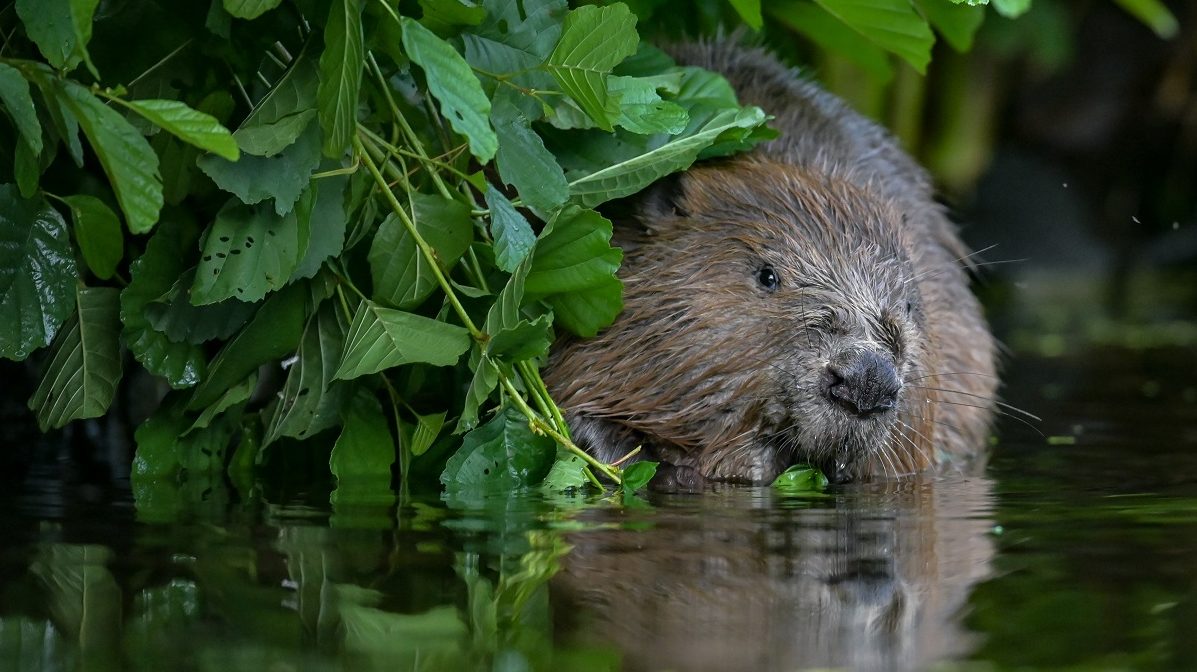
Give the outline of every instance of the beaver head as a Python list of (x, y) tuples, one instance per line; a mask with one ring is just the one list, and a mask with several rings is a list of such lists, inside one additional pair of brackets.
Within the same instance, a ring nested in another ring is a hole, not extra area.
[(612, 423), (650, 445), (668, 463), (693, 466), (708, 478), (760, 482), (770, 479), (791, 463), (810, 462), (843, 479), (870, 472), (898, 474), (927, 464), (931, 405), (920, 386), (908, 384), (928, 370), (929, 346), (903, 214), (872, 193), (836, 176), (758, 159), (742, 160), (693, 168), (639, 201), (634, 223), (617, 226), (614, 241), (624, 249), (625, 310), (615, 324), (595, 339), (568, 343), (556, 351), (549, 377), (560, 402), (572, 415)]

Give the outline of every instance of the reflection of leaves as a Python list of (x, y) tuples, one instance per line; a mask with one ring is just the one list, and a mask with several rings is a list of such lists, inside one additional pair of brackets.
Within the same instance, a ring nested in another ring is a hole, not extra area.
[(106, 650), (113, 654), (119, 646), (122, 602), (121, 591), (107, 565), (113, 560), (113, 552), (106, 546), (51, 543), (42, 545), (30, 566), (30, 571), (42, 581), (47, 590), (49, 608), (54, 617), (55, 625), (86, 652), (98, 653)]

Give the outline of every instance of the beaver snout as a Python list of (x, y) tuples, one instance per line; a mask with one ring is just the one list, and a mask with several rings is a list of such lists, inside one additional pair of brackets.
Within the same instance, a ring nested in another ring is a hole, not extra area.
[(825, 393), (829, 399), (851, 413), (863, 418), (895, 409), (901, 385), (895, 366), (885, 358), (869, 350), (856, 350), (840, 353), (826, 366)]

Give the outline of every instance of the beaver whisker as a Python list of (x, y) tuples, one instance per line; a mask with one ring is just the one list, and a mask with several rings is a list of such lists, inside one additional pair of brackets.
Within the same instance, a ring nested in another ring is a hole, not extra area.
[(991, 401), (999, 406), (1021, 414), (1036, 421), (1043, 422), (1042, 418), (1026, 410), (1001, 401), (991, 399), (985, 396), (954, 389), (911, 385), (913, 387), (920, 389), (958, 394), (965, 396), (983, 399), (987, 401)]
[(965, 371), (959, 371), (957, 372), (943, 372), (926, 374), (922, 376), (904, 381), (906, 383), (912, 383), (927, 378), (941, 376), (964, 375), (978, 376), (997, 379), (996, 375), (988, 373)]

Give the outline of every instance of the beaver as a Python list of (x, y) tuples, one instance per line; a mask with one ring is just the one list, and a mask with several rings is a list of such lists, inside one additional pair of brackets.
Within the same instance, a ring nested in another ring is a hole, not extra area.
[(743, 102), (772, 113), (779, 136), (743, 156), (697, 165), (654, 185), (635, 200), (631, 217), (616, 217), (613, 243), (623, 249), (624, 310), (614, 324), (590, 340), (566, 339), (554, 344), (545, 381), (565, 412), (575, 442), (601, 460), (615, 461), (642, 445), (636, 458), (662, 461), (655, 485), (664, 490), (699, 488), (707, 479), (763, 484), (794, 463), (811, 463), (839, 482), (914, 473), (945, 464), (974, 465), (983, 457), (996, 401), (995, 345), (965, 272), (972, 257), (935, 195), (928, 175), (886, 132), (761, 49), (728, 40), (675, 46), (669, 51), (680, 64), (704, 67), (726, 76)]

